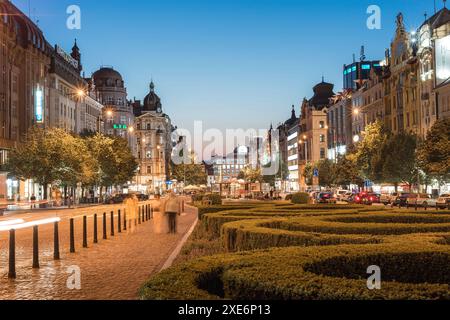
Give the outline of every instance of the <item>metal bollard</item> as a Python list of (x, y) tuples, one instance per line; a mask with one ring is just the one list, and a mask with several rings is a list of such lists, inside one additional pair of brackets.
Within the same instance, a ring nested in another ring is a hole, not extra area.
[(54, 260), (59, 260), (60, 258), (59, 238), (59, 222), (55, 222), (54, 225)]
[(93, 229), (94, 237), (93, 241), (94, 243), (98, 243), (98, 232), (97, 228), (98, 230), (97, 221), (97, 214), (94, 214), (94, 222)]
[(87, 240), (87, 217), (85, 216), (83, 216), (83, 248), (87, 248), (88, 247)]
[(40, 267), (39, 262), (39, 235), (38, 226), (34, 226), (33, 229), (33, 262), (32, 267), (33, 269), (37, 269)]
[(111, 211), (110, 216), (111, 224), (110, 222), (111, 226), (111, 236), (114, 236), (114, 215), (113, 211)]
[(75, 247), (74, 230), (74, 220), (72, 217), (70, 220), (70, 253), (75, 253)]
[(141, 206), (142, 221), (144, 223), (146, 221), (145, 216), (144, 206)]
[(118, 233), (121, 233), (122, 226), (121, 223), (121, 211), (122, 210), (118, 209)]
[(15, 261), (15, 230), (13, 229), (10, 230), (9, 241), (9, 267), (8, 278), (16, 278)]
[(107, 233), (106, 229), (107, 231), (106, 218), (106, 213), (103, 213), (103, 239), (107, 239)]
[(127, 228), (127, 220), (126, 211), (124, 208), (124, 229), (126, 232)]
[(185, 202), (186, 201), (182, 200), (182, 212), (185, 212)]
[(141, 208), (142, 207), (138, 206), (138, 224), (141, 224)]
[(151, 205), (150, 206), (150, 218), (153, 219), (153, 209)]

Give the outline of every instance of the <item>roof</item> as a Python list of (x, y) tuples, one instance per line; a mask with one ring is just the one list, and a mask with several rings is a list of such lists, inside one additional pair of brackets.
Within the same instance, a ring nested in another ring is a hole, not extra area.
[(6, 23), (10, 28), (14, 28), (18, 27), (19, 29), (15, 31), (18, 43), (23, 47), (27, 47), (29, 44), (43, 52), (47, 53), (52, 48), (45, 38), (42, 31), (38, 27), (38, 26), (21, 11), (11, 2), (9, 1), (0, 0), (0, 15), (3, 17), (0, 19), (0, 23)]
[(323, 107), (328, 106), (330, 102), (329, 103), (330, 98), (334, 96), (335, 94), (333, 91), (334, 86), (333, 84), (322, 81), (322, 82), (313, 87), (314, 94), (313, 97), (309, 100), (309, 104), (314, 107), (318, 109), (322, 109)]
[(123, 79), (120, 73), (112, 68), (113, 67), (101, 67), (100, 69), (95, 72), (94, 73), (92, 77), (95, 79), (104, 79), (119, 80), (123, 80)]
[(432, 29), (436, 29), (445, 24), (449, 22), (450, 22), (450, 10), (445, 7), (444, 8), (440, 10), (435, 14), (425, 21), (422, 25), (429, 24)]

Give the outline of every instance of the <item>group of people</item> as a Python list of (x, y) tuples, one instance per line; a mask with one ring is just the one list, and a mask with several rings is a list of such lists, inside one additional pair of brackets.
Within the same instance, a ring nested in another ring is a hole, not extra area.
[[(173, 234), (177, 233), (178, 218), (181, 214), (182, 208), (182, 203), (179, 197), (173, 192), (168, 192), (168, 195), (164, 198), (159, 199), (159, 203), (153, 206), (154, 231), (157, 233), (169, 233)], [(138, 217), (138, 204), (139, 200), (135, 194), (130, 194), (125, 198), (124, 203), (126, 210), (126, 218), (129, 222), (130, 232), (134, 231), (136, 224), (135, 222)]]

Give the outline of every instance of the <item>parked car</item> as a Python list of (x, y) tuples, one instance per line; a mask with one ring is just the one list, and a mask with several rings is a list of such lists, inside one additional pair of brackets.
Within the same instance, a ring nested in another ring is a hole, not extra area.
[(392, 204), (399, 195), (403, 193), (395, 192), (391, 192), (393, 193), (384, 193), (380, 195), (380, 203), (382, 203), (385, 205), (387, 205)]
[(437, 199), (436, 204), (436, 206), (439, 208), (443, 209), (450, 208), (450, 194), (443, 194)]
[(432, 198), (431, 195), (427, 194), (410, 194), (406, 201), (406, 206), (408, 207), (412, 206), (431, 207), (435, 207), (437, 203), (437, 200)]
[(351, 192), (350, 191), (346, 192), (343, 196), (342, 194), (340, 198), (341, 200), (339, 201), (350, 202), (351, 202), (351, 200), (354, 194)]
[(393, 206), (397, 206), (402, 207), (406, 206), (407, 202), (407, 199), (410, 197), (414, 197), (414, 195), (409, 193), (400, 193), (392, 202), (391, 200), (391, 205)]
[(337, 200), (336, 198), (332, 192), (320, 192), (322, 193), (318, 193), (316, 199), (316, 203), (337, 204)]
[(357, 204), (361, 204), (370, 205), (374, 203), (380, 203), (380, 197), (378, 194), (374, 193), (365, 192), (361, 192), (353, 197), (353, 203)]
[(336, 195), (337, 201), (346, 201), (343, 199), (347, 199), (349, 197), (347, 196), (346, 198), (346, 196), (349, 192), (350, 194), (352, 193), (348, 190), (343, 190), (341, 189), (336, 191)]
[(118, 204), (123, 203), (125, 199), (125, 195), (121, 194), (116, 194), (116, 195), (108, 197), (105, 199), (105, 203), (108, 204)]

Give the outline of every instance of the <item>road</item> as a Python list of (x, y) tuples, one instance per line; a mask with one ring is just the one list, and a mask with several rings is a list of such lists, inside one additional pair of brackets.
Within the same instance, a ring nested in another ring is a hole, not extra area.
[[(117, 209), (124, 209), (119, 205), (111, 205), (68, 210), (39, 211), (10, 215), (0, 218), (0, 222), (11, 219), (22, 219), (26, 221), (56, 217), (62, 218), (59, 224), (61, 260), (53, 261), (53, 224), (39, 226), (39, 243), (40, 269), (32, 269), (32, 228), (16, 230), (16, 280), (8, 279), (8, 254), (9, 232), (0, 232), (0, 299), (85, 299), (89, 300), (106, 299), (137, 299), (137, 291), (141, 284), (152, 274), (158, 271), (196, 221), (197, 217), (197, 209), (187, 206), (179, 221), (179, 234), (173, 235), (156, 233), (153, 219), (138, 225), (133, 233), (129, 229), (118, 234), (117, 225)], [(67, 282), (74, 275), (67, 273), (71, 266), (78, 266), (81, 272), (81, 289), (68, 289)], [(76, 253), (69, 253), (69, 219), (74, 217), (75, 225)], [(88, 248), (82, 248), (82, 218), (85, 214), (88, 218)], [(93, 244), (93, 216), (96, 212), (98, 216), (98, 244)], [(102, 239), (102, 213), (107, 212), (107, 240)], [(110, 235), (110, 210), (114, 211), (115, 236)]]

